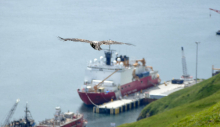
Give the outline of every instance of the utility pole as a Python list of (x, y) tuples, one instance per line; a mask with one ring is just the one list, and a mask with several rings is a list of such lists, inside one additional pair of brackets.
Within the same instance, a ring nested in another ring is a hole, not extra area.
[(201, 42), (194, 42), (197, 44), (196, 57), (196, 85), (197, 83), (197, 71), (198, 59), (198, 44)]

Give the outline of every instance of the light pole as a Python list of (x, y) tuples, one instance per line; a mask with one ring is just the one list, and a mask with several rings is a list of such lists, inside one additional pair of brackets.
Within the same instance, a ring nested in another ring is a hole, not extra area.
[(198, 59), (198, 44), (201, 42), (195, 42), (197, 45), (196, 58), (196, 85), (197, 83), (197, 71)]

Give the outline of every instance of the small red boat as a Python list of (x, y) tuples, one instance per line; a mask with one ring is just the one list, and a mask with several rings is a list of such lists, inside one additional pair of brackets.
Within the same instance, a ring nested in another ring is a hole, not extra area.
[(160, 80), (158, 72), (153, 70), (153, 67), (149, 66), (146, 66), (146, 62), (144, 58), (139, 60), (129, 60), (129, 57), (125, 55), (124, 56), (120, 55), (119, 57), (117, 53), (116, 54), (116, 58), (112, 61), (111, 62), (113, 50), (107, 50), (109, 51), (105, 51), (105, 59), (106, 57), (105, 61), (101, 55), (99, 62), (96, 58), (94, 61), (90, 61), (90, 62), (86, 69), (84, 83), (83, 87), (77, 90), (80, 97), (85, 104), (90, 105), (98, 105), (111, 100), (112, 99), (117, 99), (126, 95), (128, 95), (148, 88), (160, 83), (161, 80)]
[(72, 112), (61, 113), (61, 111), (60, 107), (56, 107), (56, 111), (54, 116), (55, 117), (51, 119), (47, 119), (45, 120), (40, 122), (36, 127), (86, 127), (87, 123), (87, 121), (83, 119), (83, 115), (81, 114), (76, 113), (78, 114), (76, 114)]

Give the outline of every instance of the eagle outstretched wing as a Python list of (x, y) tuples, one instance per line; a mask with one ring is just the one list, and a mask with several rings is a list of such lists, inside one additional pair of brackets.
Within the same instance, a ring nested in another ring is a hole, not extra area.
[(75, 38), (62, 38), (58, 36), (58, 38), (64, 41), (69, 41), (80, 42), (93, 43), (92, 41), (83, 39)]
[(130, 45), (136, 46), (135, 45), (128, 43), (119, 42), (111, 40), (107, 40), (103, 41), (98, 42), (105, 45), (119, 44), (123, 44)]

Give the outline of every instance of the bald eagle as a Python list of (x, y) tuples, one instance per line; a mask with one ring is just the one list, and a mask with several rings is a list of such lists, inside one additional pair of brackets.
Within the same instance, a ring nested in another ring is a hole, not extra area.
[(100, 47), (103, 43), (105, 45), (120, 44), (132, 45), (135, 46), (133, 44), (120, 42), (110, 40), (98, 41), (92, 41), (83, 39), (73, 38), (65, 38), (57, 37), (60, 39), (64, 41), (68, 41), (81, 42), (89, 43), (93, 49), (94, 47), (95, 50), (99, 50), (99, 51), (103, 49)]

